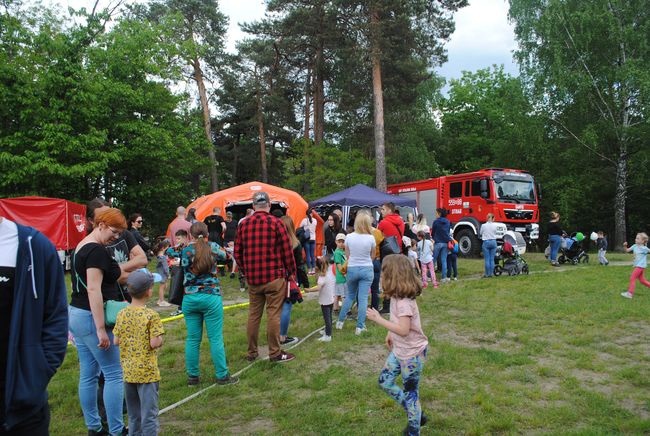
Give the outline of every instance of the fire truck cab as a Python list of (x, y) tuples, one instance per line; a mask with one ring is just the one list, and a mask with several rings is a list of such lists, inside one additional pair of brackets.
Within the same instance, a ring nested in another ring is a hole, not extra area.
[(487, 221), (487, 213), (493, 213), (499, 228), (498, 238), (502, 238), (506, 231), (520, 233), (527, 242), (539, 238), (539, 217), (538, 200), (540, 196), (539, 186), (535, 184), (533, 176), (526, 171), (500, 168), (491, 168), (468, 173), (446, 176), (411, 182), (389, 185), (387, 189), (388, 193), (415, 199), (419, 212), (424, 214), (430, 224), (435, 218), (435, 209), (441, 207), (448, 210), (448, 218), (451, 222), (454, 238), (458, 241), (461, 254), (465, 256), (475, 256), (479, 254), (481, 244), (479, 233), (481, 224)]

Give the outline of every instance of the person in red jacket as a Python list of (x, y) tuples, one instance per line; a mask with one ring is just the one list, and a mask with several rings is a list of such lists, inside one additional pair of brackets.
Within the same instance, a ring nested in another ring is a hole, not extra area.
[[(395, 236), (399, 244), (403, 246), (403, 239), (405, 228), (405, 224), (400, 215), (396, 211), (395, 203), (389, 202), (382, 205), (381, 209), (382, 219), (376, 228), (381, 231), (385, 238)], [(382, 308), (379, 312), (383, 314), (390, 313), (390, 299), (384, 299)]]

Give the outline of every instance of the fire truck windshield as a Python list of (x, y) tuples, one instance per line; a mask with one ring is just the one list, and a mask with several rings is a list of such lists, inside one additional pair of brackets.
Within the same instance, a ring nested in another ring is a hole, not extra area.
[(501, 180), (494, 180), (497, 199), (503, 202), (526, 203), (530, 204), (535, 203), (534, 183), (530, 180), (519, 180), (499, 179)]

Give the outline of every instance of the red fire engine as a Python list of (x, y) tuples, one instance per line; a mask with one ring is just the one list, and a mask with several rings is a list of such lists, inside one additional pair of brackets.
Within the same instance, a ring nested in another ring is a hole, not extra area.
[(539, 217), (538, 200), (540, 196), (539, 186), (535, 184), (533, 177), (526, 171), (511, 169), (491, 168), (472, 172), (391, 185), (387, 189), (388, 193), (415, 199), (419, 212), (424, 214), (429, 222), (434, 218), (436, 208), (442, 207), (448, 210), (454, 238), (458, 241), (461, 254), (468, 256), (478, 255), (480, 249), (479, 230), (482, 223), (486, 222), (488, 213), (493, 213), (499, 226), (498, 237), (502, 237), (507, 232), (520, 233), (526, 241), (535, 240), (539, 237)]

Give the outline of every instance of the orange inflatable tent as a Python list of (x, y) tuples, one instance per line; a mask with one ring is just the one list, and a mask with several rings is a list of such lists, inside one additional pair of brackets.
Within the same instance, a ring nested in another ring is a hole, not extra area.
[[(309, 204), (296, 192), (260, 182), (251, 182), (200, 197), (187, 206), (187, 209), (196, 208), (196, 218), (201, 221), (213, 213), (213, 208), (217, 207), (221, 208), (221, 214), (224, 218), (227, 211), (232, 211), (235, 221), (245, 216), (246, 209), (251, 208), (253, 194), (258, 191), (263, 191), (269, 194), (272, 205), (272, 210), (281, 209), (292, 218), (296, 228), (305, 217)], [(324, 243), (322, 218), (314, 212), (313, 216), (317, 221), (316, 256), (320, 255)]]

